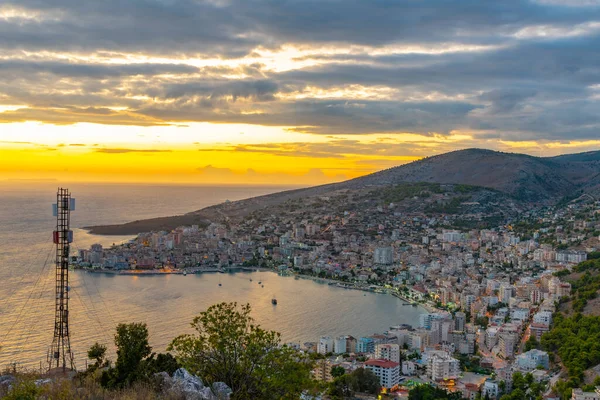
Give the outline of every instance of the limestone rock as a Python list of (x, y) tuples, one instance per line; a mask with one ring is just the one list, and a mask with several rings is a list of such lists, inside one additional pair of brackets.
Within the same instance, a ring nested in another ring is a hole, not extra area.
[(39, 379), (35, 381), (35, 385), (39, 387), (47, 384), (51, 384), (53, 382), (52, 379)]
[(0, 376), (0, 387), (4, 387), (8, 389), (10, 389), (16, 380), (16, 379), (14, 376), (10, 375), (2, 375), (4, 376)]
[(186, 400), (213, 400), (214, 397), (208, 397), (208, 393), (212, 394), (209, 388), (205, 388), (203, 382), (199, 377), (192, 375), (184, 368), (179, 368), (173, 375), (172, 382), (173, 380), (173, 388), (183, 393)]
[(167, 391), (171, 389), (173, 385), (173, 380), (168, 373), (163, 371), (164, 372), (155, 373), (153, 376), (154, 382), (157, 388), (162, 391)]
[(229, 387), (223, 382), (216, 382), (212, 384), (212, 390), (218, 400), (229, 400), (232, 392), (232, 389)]

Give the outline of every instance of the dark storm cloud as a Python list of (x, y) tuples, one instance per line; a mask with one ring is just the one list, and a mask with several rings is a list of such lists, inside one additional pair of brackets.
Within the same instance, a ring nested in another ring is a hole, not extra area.
[(139, 0), (130, 1), (58, 0), (50, 2), (38, 0), (21, 0), (4, 4), (41, 12), (39, 19), (26, 19), (16, 18), (0, 25), (0, 46), (10, 48), (26, 48), (30, 50), (75, 50), (102, 49), (118, 51), (141, 51), (157, 53), (197, 53), (233, 56), (248, 52), (259, 45), (269, 47), (287, 43), (315, 43), (338, 42), (375, 45), (397, 42), (411, 43), (447, 41), (454, 37), (470, 43), (498, 43), (500, 34), (512, 33), (525, 26), (539, 24), (553, 24), (568, 26), (598, 18), (600, 12), (594, 7), (575, 8), (557, 4), (543, 4), (522, 0), (507, 0), (496, 2), (473, 0), (450, 1), (442, 0), (393, 2), (386, 0), (316, 0), (294, 1), (268, 0), (220, 0), (210, 1), (176, 0), (165, 1)]
[[(86, 122), (148, 126), (198, 121), (286, 126), (293, 130), (321, 134), (383, 133), (410, 132), (428, 136), (460, 130), (474, 131), (475, 137), (520, 140), (597, 139), (600, 135), (600, 43), (600, 6), (578, 2), (506, 0), (497, 2), (474, 0), (389, 1), (385, 0), (135, 0), (131, 1), (59, 0), (25, 0), (0, 2), (0, 104), (26, 106), (0, 113), (0, 123), (31, 120), (60, 124)], [(265, 49), (276, 50), (283, 45), (297, 45), (310, 52), (291, 61), (311, 64), (277, 72), (261, 63), (239, 64), (239, 57), (256, 54)], [(108, 61), (112, 55), (121, 59), (146, 55), (177, 59), (177, 63)], [(190, 58), (218, 58), (222, 64), (199, 67), (184, 64)], [(318, 149), (297, 149), (319, 157)], [(372, 91), (376, 94), (361, 98), (358, 93)], [(324, 47), (348, 51), (325, 52)], [(329, 91), (343, 95), (321, 96)], [(67, 54), (59, 59), (54, 52)], [(244, 151), (262, 151), (253, 147)]]
[(164, 86), (161, 91), (161, 97), (168, 99), (179, 98), (189, 96), (208, 96), (212, 98), (219, 98), (228, 96), (232, 97), (234, 101), (238, 98), (250, 98), (259, 101), (268, 101), (273, 100), (275, 92), (276, 94), (279, 88), (277, 83), (271, 80), (237, 80), (235, 81), (207, 82), (191, 82), (180, 84), (169, 84)]
[(0, 73), (5, 74), (13, 74), (17, 73), (20, 75), (43, 74), (51, 74), (58, 77), (103, 79), (115, 77), (130, 76), (137, 76), (141, 75), (148, 76), (163, 74), (187, 74), (199, 72), (199, 69), (188, 65), (139, 63), (135, 64), (105, 64), (73, 63), (49, 61), (7, 60), (0, 60)]
[(257, 124), (276, 126), (296, 126), (298, 131), (325, 134), (392, 132), (410, 131), (428, 135), (438, 131), (446, 133), (449, 126), (463, 126), (467, 114), (478, 106), (467, 103), (453, 102), (423, 103), (401, 103), (390, 101), (305, 100), (273, 105), (268, 113), (240, 113), (232, 109), (215, 111), (192, 104), (183, 104), (171, 107), (149, 108), (140, 110), (141, 113), (158, 120), (184, 121), (199, 120), (210, 122), (223, 122)]

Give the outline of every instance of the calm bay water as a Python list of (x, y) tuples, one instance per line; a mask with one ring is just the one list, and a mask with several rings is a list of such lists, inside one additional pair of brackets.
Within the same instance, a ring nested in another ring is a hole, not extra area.
[[(267, 272), (133, 277), (93, 274), (77, 271), (71, 274), (71, 326), (72, 345), (78, 366), (84, 365), (86, 350), (96, 341), (111, 345), (114, 328), (118, 322), (146, 322), (150, 328), (151, 342), (156, 352), (163, 351), (173, 337), (190, 331), (189, 324), (194, 316), (212, 304), (223, 301), (234, 301), (252, 304), (254, 318), (264, 327), (280, 331), (285, 342), (315, 341), (320, 336), (350, 334), (358, 336), (384, 331), (391, 325), (414, 322), (423, 310), (406, 306), (394, 297), (337, 288), (303, 279), (297, 280)], [(0, 183), (0, 368), (14, 361), (29, 367), (38, 367), (45, 359), (48, 346), (52, 340), (54, 319), (53, 286), (54, 251), (51, 235), (55, 223), (51, 213), (51, 205), (55, 200), (56, 184), (38, 183)], [(121, 223), (137, 219), (185, 213), (227, 200), (235, 200), (278, 191), (286, 188), (261, 186), (235, 187), (73, 184), (68, 185), (77, 201), (77, 209), (72, 216), (73, 228), (99, 224)], [(126, 237), (90, 235), (80, 229), (76, 229), (73, 250), (87, 248), (95, 242), (107, 246), (130, 238)], [(274, 295), (280, 304), (274, 307), (270, 301)], [(262, 280), (264, 288), (257, 284)]]

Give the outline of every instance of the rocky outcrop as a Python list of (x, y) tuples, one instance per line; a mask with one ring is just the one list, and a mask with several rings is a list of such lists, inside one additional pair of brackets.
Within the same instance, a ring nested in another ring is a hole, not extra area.
[(232, 393), (232, 389), (227, 386), (224, 382), (215, 382), (212, 386), (212, 390), (219, 400), (228, 399), (229, 399)]
[(4, 388), (7, 390), (11, 389), (10, 388), (16, 380), (16, 378), (14, 376), (10, 375), (2, 375), (4, 376), (0, 376), (0, 388)]
[(179, 368), (171, 377), (165, 372), (158, 373), (154, 375), (155, 381), (160, 390), (164, 392), (171, 392), (183, 395), (186, 400), (229, 400), (231, 395), (232, 391), (224, 382), (214, 382), (211, 387), (205, 386), (201, 378), (191, 374), (185, 368)]

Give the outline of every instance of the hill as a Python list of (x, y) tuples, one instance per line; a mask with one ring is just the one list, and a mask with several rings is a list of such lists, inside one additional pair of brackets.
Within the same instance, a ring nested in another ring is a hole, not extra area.
[[(576, 166), (570, 166), (567, 172), (564, 168), (569, 162), (514, 153), (505, 153), (479, 149), (465, 149), (427, 158), (408, 164), (382, 171), (343, 183), (348, 187), (377, 186), (395, 184), (403, 182), (429, 182), (455, 184), (464, 184), (492, 188), (511, 195), (523, 200), (535, 202), (564, 196), (579, 188), (572, 178), (579, 177), (576, 171), (572, 171)], [(600, 166), (596, 166), (598, 172), (600, 173)]]
[(330, 196), (344, 192), (359, 192), (363, 195), (378, 196), (377, 188), (386, 188), (413, 183), (457, 184), (493, 190), (501, 193), (516, 202), (533, 206), (541, 204), (553, 204), (566, 197), (581, 193), (600, 194), (600, 151), (565, 155), (554, 157), (538, 157), (515, 153), (506, 153), (480, 149), (466, 149), (438, 155), (343, 182), (302, 189), (292, 190), (209, 207), (180, 216), (159, 218), (117, 225), (90, 227), (91, 233), (104, 234), (134, 234), (145, 231), (171, 229), (181, 225), (189, 225), (218, 220), (236, 220), (258, 210), (280, 206), (291, 201), (319, 196)]

